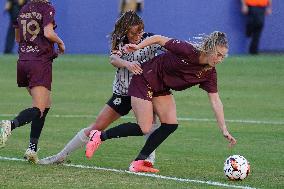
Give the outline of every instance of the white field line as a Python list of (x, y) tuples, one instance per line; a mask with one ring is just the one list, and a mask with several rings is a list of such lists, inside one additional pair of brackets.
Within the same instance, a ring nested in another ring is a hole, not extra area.
[[(170, 180), (178, 182), (195, 183), (210, 185), (215, 186), (226, 187), (231, 188), (250, 189), (257, 189), (252, 187), (247, 186), (235, 185), (226, 184), (212, 181), (192, 180), (194, 179), (185, 178), (181, 178), (166, 176), (155, 174), (140, 173), (136, 173), (124, 170), (115, 169), (107, 168), (92, 166), (81, 165), (71, 164), (61, 164), (68, 167), (71, 167), (85, 169), (90, 169), (107, 171), (121, 173), (125, 173), (130, 174), (147, 177), (155, 178), (159, 179)], [(17, 161), (25, 161), (27, 160), (16, 158), (4, 157), (0, 156), (0, 160)]]
[[(255, 124), (259, 124), (276, 125), (284, 125), (284, 121), (267, 121), (249, 120), (226, 120), (226, 122), (232, 123), (236, 123)], [(48, 115), (48, 117), (63, 118), (94, 118), (94, 119), (98, 116), (92, 115), (60, 115), (50, 114), (52, 115)], [(216, 122), (216, 120), (215, 119), (201, 118), (188, 118), (178, 117), (178, 120), (181, 121), (188, 121), (207, 122)], [(16, 114), (0, 114), (0, 117), (12, 117), (16, 116)], [(134, 119), (134, 117), (128, 116), (123, 116), (122, 119)]]

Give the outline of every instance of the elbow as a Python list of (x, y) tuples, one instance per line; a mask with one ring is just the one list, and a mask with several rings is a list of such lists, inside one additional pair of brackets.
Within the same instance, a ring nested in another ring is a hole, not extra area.
[(112, 54), (109, 59), (110, 64), (114, 65), (115, 61), (115, 59)]
[(115, 54), (111, 54), (113, 55), (110, 55), (109, 60), (110, 64), (111, 64), (115, 67), (117, 67), (117, 63), (118, 65), (120, 61), (120, 57)]
[(51, 37), (51, 34), (49, 33), (44, 33), (44, 36), (48, 39), (52, 38)]
[(44, 31), (44, 35), (47, 39), (51, 39), (53, 36), (53, 32), (49, 31)]
[(170, 38), (162, 36), (163, 35), (156, 35), (155, 38), (155, 40), (154, 40), (156, 44), (158, 44), (162, 46), (165, 46), (166, 42), (170, 40)]
[(155, 37), (154, 41), (156, 44), (160, 44), (161, 46), (162, 40), (162, 36), (160, 35), (155, 35)]

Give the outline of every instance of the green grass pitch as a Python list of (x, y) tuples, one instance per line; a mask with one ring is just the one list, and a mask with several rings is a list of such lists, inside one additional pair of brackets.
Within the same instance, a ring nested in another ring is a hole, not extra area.
[[(111, 171), (70, 167), (59, 165), (46, 166), (32, 165), (26, 162), (4, 160), (0, 158), (0, 188), (116, 188), (146, 188), (226, 188), (226, 186), (211, 185), (203, 182), (208, 181), (227, 184), (227, 188), (248, 186), (254, 188), (283, 188), (284, 184), (284, 55), (263, 55), (255, 57), (246, 56), (230, 57), (223, 63), (217, 66), (218, 74), (219, 92), (224, 105), (225, 115), (229, 129), (238, 141), (237, 145), (232, 149), (227, 148), (227, 143), (219, 131), (206, 93), (197, 87), (181, 92), (174, 92), (179, 120), (179, 129), (158, 148), (156, 153), (157, 159), (155, 166), (161, 171), (158, 175), (202, 181), (201, 183), (172, 180), (135, 175), (124, 172), (115, 172)], [(53, 106), (47, 118), (45, 127), (41, 136), (39, 156), (44, 157), (58, 152), (79, 130), (93, 122), (96, 116), (112, 94), (112, 82), (116, 70), (110, 65), (106, 56), (86, 55), (66, 55), (57, 59), (53, 65), (53, 88), (52, 92)], [(106, 141), (97, 152), (92, 160), (87, 160), (84, 155), (84, 149), (78, 150), (69, 157), (72, 164), (126, 170), (130, 163), (140, 150), (144, 143), (143, 137), (129, 137), (129, 138)], [(10, 119), (21, 110), (30, 106), (31, 100), (25, 89), (19, 89), (16, 85), (16, 56), (0, 56), (0, 119)], [(243, 181), (236, 182), (227, 180), (223, 173), (223, 164), (228, 155), (240, 154), (247, 158), (251, 165), (251, 174)], [(0, 149), (0, 157), (22, 158), (28, 144), (30, 126), (24, 126), (14, 131), (9, 139), (5, 148)], [(111, 126), (127, 121), (134, 121), (132, 113)]]

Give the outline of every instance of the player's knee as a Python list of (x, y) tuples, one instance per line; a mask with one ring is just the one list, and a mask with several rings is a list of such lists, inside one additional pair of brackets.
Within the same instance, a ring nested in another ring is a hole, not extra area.
[(33, 107), (37, 107), (41, 112), (43, 114), (46, 108), (50, 108), (51, 106), (51, 104), (46, 102), (46, 103), (41, 102), (43, 103), (41, 103), (33, 102)]
[(109, 126), (108, 123), (104, 122), (106, 121), (101, 120), (97, 120), (91, 124), (89, 128), (91, 128), (91, 130), (96, 130), (103, 131), (104, 130)]
[(141, 130), (143, 133), (145, 135), (151, 132), (152, 131), (152, 127), (145, 127), (141, 126), (141, 128), (140, 126)]

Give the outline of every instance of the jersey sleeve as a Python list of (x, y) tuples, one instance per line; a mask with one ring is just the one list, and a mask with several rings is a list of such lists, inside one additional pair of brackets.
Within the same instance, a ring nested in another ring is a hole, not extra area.
[(216, 93), (218, 92), (217, 81), (217, 75), (215, 67), (211, 72), (207, 77), (207, 78), (204, 82), (200, 83), (199, 87), (209, 93)]
[(49, 5), (46, 7), (46, 9), (43, 16), (43, 27), (44, 27), (51, 23), (56, 27), (54, 16), (55, 16), (55, 10), (53, 6)]
[(184, 41), (181, 41), (177, 39), (170, 39), (164, 46), (164, 48), (170, 51), (180, 57), (186, 59), (192, 59), (193, 55), (195, 58), (197, 53), (196, 51), (192, 44), (189, 43)]

